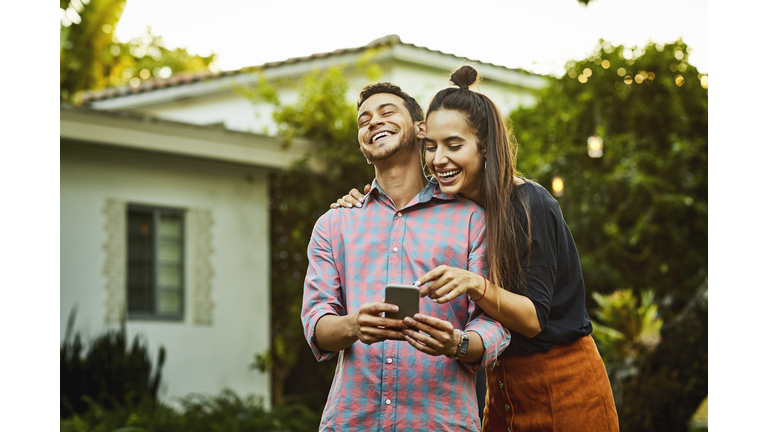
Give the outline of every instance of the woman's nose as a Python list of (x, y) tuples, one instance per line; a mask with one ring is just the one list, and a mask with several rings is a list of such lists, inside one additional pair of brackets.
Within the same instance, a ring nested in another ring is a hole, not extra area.
[(447, 157), (447, 153), (441, 148), (443, 146), (438, 146), (435, 152), (434, 164), (439, 165), (441, 165), (447, 163), (448, 159)]

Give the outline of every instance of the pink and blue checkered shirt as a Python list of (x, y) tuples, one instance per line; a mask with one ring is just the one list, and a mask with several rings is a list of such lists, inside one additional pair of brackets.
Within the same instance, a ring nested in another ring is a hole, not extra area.
[[(341, 316), (356, 312), (363, 303), (384, 301), (384, 286), (389, 283), (410, 284), (426, 272), (442, 264), (465, 269), (480, 274), (484, 273), (484, 214), (482, 208), (462, 197), (442, 194), (433, 180), (401, 211), (375, 182), (361, 209), (338, 209), (329, 211), (317, 220), (308, 248), (309, 266), (305, 281), (302, 315), (305, 336), (318, 361), (329, 360), (338, 353), (320, 350), (313, 340), (316, 322), (327, 313)], [(321, 431), (447, 431), (480, 430), (475, 372), (493, 363), (510, 342), (509, 332), (482, 311), (465, 295), (445, 304), (438, 304), (425, 297), (420, 302), (420, 313), (450, 321), (455, 328), (475, 331), (482, 337), (485, 352), (479, 364), (468, 364), (442, 356), (430, 356), (417, 350), (404, 341), (389, 340), (369, 345), (357, 341), (339, 354), (336, 371), (320, 425)]]

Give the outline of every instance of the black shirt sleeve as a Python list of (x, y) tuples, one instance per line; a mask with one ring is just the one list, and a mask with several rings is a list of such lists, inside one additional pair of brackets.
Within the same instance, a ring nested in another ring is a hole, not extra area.
[[(506, 354), (519, 353), (547, 352), (554, 343), (570, 343), (592, 332), (592, 326), (585, 308), (585, 292), (578, 254), (571, 234), (564, 220), (558, 203), (544, 188), (534, 182), (527, 182), (518, 189), (522, 196), (528, 203), (529, 207), (531, 238), (532, 242), (530, 260), (522, 263), (525, 274), (525, 284), (529, 297), (534, 305), (542, 331), (533, 338), (529, 338), (512, 331), (512, 340)], [(521, 204), (515, 211), (524, 211)]]

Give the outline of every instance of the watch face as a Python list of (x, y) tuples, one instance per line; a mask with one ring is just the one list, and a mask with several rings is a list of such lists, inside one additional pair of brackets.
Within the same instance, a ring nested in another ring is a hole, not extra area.
[(461, 344), (460, 353), (461, 356), (465, 355), (468, 349), (468, 345), (469, 341), (468, 335), (464, 332), (461, 332), (462, 336), (462, 340)]

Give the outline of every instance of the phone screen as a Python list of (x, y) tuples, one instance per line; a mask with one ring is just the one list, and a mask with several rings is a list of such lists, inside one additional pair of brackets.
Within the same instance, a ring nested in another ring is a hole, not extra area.
[(419, 312), (420, 291), (417, 287), (412, 285), (388, 284), (385, 288), (385, 302), (391, 304), (397, 305), (399, 309), (398, 312), (386, 312), (384, 317), (395, 319), (403, 319), (407, 316), (412, 317)]

